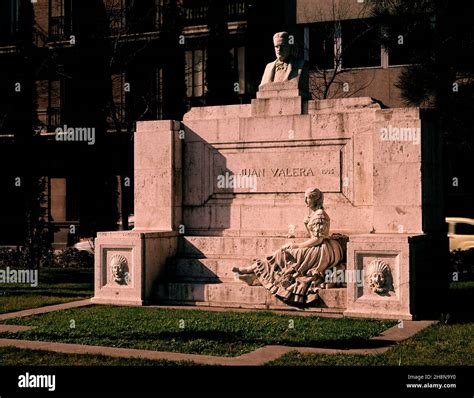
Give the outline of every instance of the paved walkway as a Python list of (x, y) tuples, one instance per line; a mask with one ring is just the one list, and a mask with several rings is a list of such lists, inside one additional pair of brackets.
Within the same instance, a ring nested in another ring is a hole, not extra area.
[[(85, 354), (102, 355), (121, 358), (137, 358), (154, 360), (185, 361), (190, 361), (197, 364), (208, 365), (239, 366), (258, 366), (277, 359), (283, 355), (294, 351), (305, 354), (347, 354), (370, 355), (383, 354), (395, 344), (411, 337), (428, 327), (436, 323), (436, 321), (403, 321), (403, 325), (397, 325), (385, 331), (379, 336), (374, 337), (367, 341), (367, 346), (353, 349), (338, 349), (269, 345), (237, 357), (224, 357), (205, 355), (179, 353), (98, 346), (13, 339), (0, 339), (0, 347), (11, 347), (41, 350), (70, 354)], [(0, 320), (8, 319), (91, 305), (90, 299), (27, 310), (0, 315)], [(0, 325), (0, 332), (16, 332), (29, 329), (29, 326)]]
[(32, 329), (33, 328), (29, 326), (9, 325), (0, 325), (0, 333), (15, 333)]
[(60, 304), (41, 307), (3, 314), (0, 314), (0, 321), (16, 318), (25, 317), (33, 315), (42, 314), (62, 310), (87, 306), (93, 305), (92, 304), (89, 298), (84, 300), (76, 301)]

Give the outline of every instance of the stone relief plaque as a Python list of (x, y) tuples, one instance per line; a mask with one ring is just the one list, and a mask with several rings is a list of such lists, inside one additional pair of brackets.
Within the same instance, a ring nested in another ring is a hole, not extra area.
[(326, 146), (311, 146), (295, 148), (285, 148), (279, 147), (246, 149), (245, 152), (239, 151), (221, 151), (214, 158), (214, 193), (301, 193), (305, 186), (318, 185), (323, 192), (341, 192), (341, 145), (328, 145)]
[(111, 257), (110, 266), (112, 273), (113, 280), (120, 285), (128, 285), (130, 282), (130, 275), (128, 261), (122, 254), (117, 254)]
[(102, 279), (103, 286), (116, 287), (122, 286), (123, 287), (132, 287), (132, 273), (133, 275), (132, 267), (133, 263), (132, 256), (132, 250), (125, 248), (108, 248), (103, 250), (102, 256), (103, 258), (103, 281)]
[(391, 269), (389, 265), (383, 260), (378, 259), (371, 262), (368, 267), (368, 275), (369, 287), (372, 292), (381, 296), (389, 295), (389, 292), (394, 291), (393, 284)]
[(357, 285), (357, 298), (372, 299), (394, 299), (398, 297), (399, 261), (399, 254), (373, 253), (358, 252), (356, 255), (356, 270), (362, 273), (362, 283)]

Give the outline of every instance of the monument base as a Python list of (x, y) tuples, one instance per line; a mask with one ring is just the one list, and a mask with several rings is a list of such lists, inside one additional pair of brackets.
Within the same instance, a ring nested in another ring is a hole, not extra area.
[(158, 303), (169, 305), (184, 305), (210, 307), (221, 307), (238, 308), (262, 310), (303, 310), (306, 312), (343, 314), (346, 303), (346, 288), (328, 289), (321, 289), (318, 300), (313, 306), (301, 307), (289, 305), (277, 299), (264, 288), (260, 286), (251, 286), (241, 283), (230, 283), (225, 283), (206, 284), (192, 283), (168, 283), (159, 285), (158, 292), (156, 299)]
[[(412, 234), (363, 234), (351, 235), (348, 245), (348, 259), (347, 268), (349, 275), (362, 275), (362, 283), (351, 282), (347, 284), (347, 308), (344, 312), (344, 316), (381, 318), (407, 320), (425, 316), (432, 310), (439, 307), (440, 298), (443, 294), (443, 287), (439, 285), (442, 280), (439, 270), (443, 268), (443, 260), (448, 238), (435, 239), (425, 234), (413, 235)], [(377, 272), (384, 270), (385, 281), (376, 283)]]
[(175, 255), (177, 248), (177, 233), (172, 231), (135, 231), (111, 232), (99, 233), (95, 243), (95, 294), (91, 301), (97, 304), (143, 305), (148, 303), (153, 291), (155, 281), (164, 273), (166, 258)]
[[(331, 218), (331, 232), (348, 234), (347, 267), (341, 276), (347, 287), (320, 290), (320, 299), (304, 310), (383, 319), (414, 319), (437, 305), (444, 292), (440, 284), (447, 244), (436, 196), (436, 175), (431, 172), (439, 166), (430, 156), (436, 134), (426, 134), (429, 138), (422, 137), (420, 113), (417, 108), (383, 109), (370, 98), (306, 101), (299, 91), (272, 85), (273, 90), (262, 90), (251, 105), (241, 105), (194, 108), (186, 114), (182, 124), (173, 121), (139, 122), (135, 136), (135, 199), (136, 231), (100, 233), (96, 242), (96, 282), (94, 303), (142, 305), (155, 299), (158, 304), (190, 305), (260, 309), (296, 309), (273, 296), (261, 286), (249, 286), (237, 279), (232, 271), (233, 267), (248, 267), (256, 260), (270, 255), (287, 243), (304, 241), (309, 238), (303, 223), (309, 212), (303, 201), (305, 189), (317, 187), (324, 193), (324, 207)], [(434, 237), (424, 235), (426, 231), (433, 231)]]

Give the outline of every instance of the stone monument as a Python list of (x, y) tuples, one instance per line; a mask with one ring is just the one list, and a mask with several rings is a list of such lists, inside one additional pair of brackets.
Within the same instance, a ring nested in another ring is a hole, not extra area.
[[(138, 121), (135, 136), (135, 228), (131, 231), (99, 233), (96, 240), (95, 303), (142, 305), (148, 303), (275, 309), (295, 309), (376, 318), (413, 319), (433, 307), (442, 296), (440, 281), (447, 245), (441, 208), (441, 152), (437, 136), (417, 108), (382, 109), (378, 103), (367, 97), (310, 101), (307, 91), (307, 68), (304, 62), (290, 56), (288, 34), (279, 32), (274, 38), (277, 60), (267, 65), (257, 96), (251, 104), (192, 108), (181, 121)], [(301, 204), (306, 192), (310, 212)], [(329, 214), (331, 231), (341, 235), (329, 235)], [(307, 220), (302, 228), (296, 220)]]
[(305, 202), (311, 213), (304, 220), (305, 227), (311, 238), (301, 243), (293, 243), (285, 244), (272, 255), (257, 261), (249, 267), (234, 267), (233, 271), (237, 273), (238, 278), (251, 286), (262, 285), (271, 293), (283, 301), (298, 304), (305, 304), (315, 301), (318, 297), (318, 291), (325, 281), (325, 272), (328, 268), (338, 266), (343, 257), (343, 250), (337, 239), (331, 238), (329, 233), (330, 219), (323, 207), (323, 193), (316, 188), (311, 188), (305, 191)]

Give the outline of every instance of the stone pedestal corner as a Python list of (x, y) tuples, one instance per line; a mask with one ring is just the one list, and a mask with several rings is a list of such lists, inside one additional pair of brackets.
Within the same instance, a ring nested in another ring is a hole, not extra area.
[(108, 232), (99, 233), (95, 242), (95, 293), (93, 303), (110, 304), (145, 305), (152, 296), (154, 287), (164, 271), (166, 260), (176, 254), (178, 243), (178, 230), (182, 220), (182, 148), (181, 123), (170, 120), (165, 121), (139, 122), (135, 136), (134, 149), (135, 203), (135, 227), (133, 231)]

